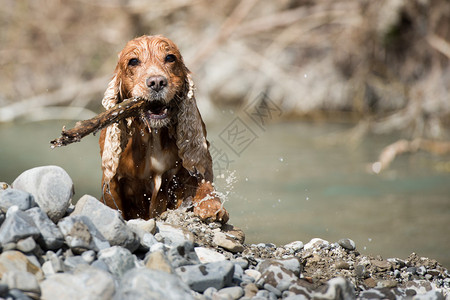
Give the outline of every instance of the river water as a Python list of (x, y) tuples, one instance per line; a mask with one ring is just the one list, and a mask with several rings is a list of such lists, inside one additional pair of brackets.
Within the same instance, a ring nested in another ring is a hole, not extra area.
[[(366, 136), (359, 145), (353, 145), (347, 138), (351, 125), (296, 122), (280, 122), (262, 127), (250, 120), (228, 113), (217, 121), (208, 123), (208, 138), (212, 143), (217, 186), (226, 201), (225, 205), (231, 216), (230, 223), (245, 230), (247, 243), (271, 242), (280, 245), (296, 240), (307, 242), (316, 236), (333, 242), (345, 237), (353, 239), (361, 253), (404, 258), (414, 251), (422, 256), (434, 258), (450, 268), (450, 156), (441, 157), (422, 152), (398, 157), (388, 170), (378, 175), (367, 172), (368, 164), (376, 160), (382, 148), (399, 138), (393, 135), (381, 136)], [(74, 125), (66, 121), (54, 121), (6, 125), (0, 125), (0, 181), (11, 183), (21, 172), (32, 167), (51, 164), (63, 167), (75, 182), (76, 201), (85, 193), (99, 197), (101, 172), (97, 136), (86, 137), (82, 142), (51, 150), (48, 141), (59, 136), (62, 125)]]

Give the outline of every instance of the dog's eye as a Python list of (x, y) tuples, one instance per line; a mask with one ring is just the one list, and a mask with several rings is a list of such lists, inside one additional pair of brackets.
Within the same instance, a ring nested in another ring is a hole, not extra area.
[(168, 63), (176, 61), (176, 56), (172, 54), (168, 54), (165, 58), (165, 62), (169, 62)]
[(133, 58), (129, 60), (128, 63), (129, 66), (135, 66), (139, 65), (140, 62), (139, 59), (135, 58)]

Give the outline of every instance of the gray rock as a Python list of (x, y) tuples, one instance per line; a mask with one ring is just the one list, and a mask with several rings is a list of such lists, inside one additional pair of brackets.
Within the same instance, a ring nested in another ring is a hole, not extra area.
[(148, 255), (145, 259), (145, 267), (149, 269), (160, 270), (171, 274), (175, 273), (175, 271), (173, 267), (170, 263), (169, 261), (162, 251), (155, 251), (157, 252), (152, 252), (148, 254)]
[(126, 222), (128, 227), (139, 237), (141, 247), (145, 250), (149, 250), (152, 246), (158, 242), (154, 236), (156, 229), (156, 223), (154, 219), (147, 220), (147, 221), (140, 219), (131, 219)]
[(270, 292), (266, 290), (259, 290), (256, 294), (256, 296), (259, 300), (259, 298), (264, 299), (270, 299)]
[(248, 298), (251, 298), (255, 296), (258, 291), (258, 287), (253, 283), (249, 283), (244, 286), (244, 296)]
[(258, 281), (261, 277), (261, 273), (259, 271), (252, 269), (248, 269), (244, 271), (244, 274), (248, 276), (254, 280), (252, 281)]
[(350, 239), (346, 238), (342, 239), (341, 238), (338, 242), (339, 245), (345, 249), (350, 250), (354, 250), (356, 249), (356, 245), (354, 241)]
[(19, 251), (5, 251), (0, 254), (0, 274), (6, 273), (10, 271), (24, 271), (32, 273), (36, 278), (39, 281), (43, 279), (43, 274), (40, 268), (33, 263), (29, 258)]
[(105, 205), (94, 197), (87, 195), (85, 195), (79, 199), (71, 216), (81, 216), (79, 215), (87, 216), (101, 233), (108, 241), (112, 245), (118, 245), (126, 248), (133, 252), (139, 247), (139, 240), (136, 234), (129, 228), (128, 228), (119, 211), (113, 209)]
[(289, 270), (294, 273), (297, 277), (299, 277), (301, 272), (301, 265), (299, 259), (295, 257), (290, 257), (292, 258), (274, 260), (270, 259), (271, 260), (265, 260), (259, 263), (256, 269), (260, 272), (262, 273), (269, 267), (274, 264), (276, 264), (283, 267), (288, 270)]
[(192, 300), (194, 299), (188, 286), (175, 275), (163, 271), (144, 269), (133, 269), (124, 275), (121, 281), (117, 292), (114, 297), (115, 300), (158, 300), (162, 299), (181, 300)]
[(369, 277), (369, 273), (367, 269), (364, 265), (360, 264), (355, 267), (355, 273), (356, 277), (361, 278), (359, 279), (364, 279)]
[(278, 297), (280, 297), (282, 294), (280, 290), (267, 283), (265, 284), (264, 285), (264, 289), (274, 294)]
[(115, 278), (119, 278), (123, 276), (126, 272), (136, 267), (137, 263), (136, 257), (127, 249), (119, 246), (114, 246), (109, 248), (101, 250), (98, 255), (98, 260), (103, 262), (107, 265), (110, 272)]
[[(203, 293), (203, 296), (207, 298), (205, 299), (213, 299), (213, 298), (217, 292), (217, 289), (213, 287), (211, 287), (207, 288)], [(218, 298), (218, 296), (215, 297)]]
[(11, 242), (16, 242), (22, 239), (29, 237), (37, 238), (40, 234), (39, 230), (36, 226), (34, 222), (26, 213), (22, 211), (16, 206), (11, 206), (8, 210), (5, 221), (3, 223), (0, 228), (0, 244), (4, 245)]
[(168, 248), (164, 243), (158, 242), (156, 243), (151, 246), (149, 251), (151, 252), (160, 251), (167, 251), (169, 250), (169, 246)]
[[(0, 297), (5, 298), (6, 298), (8, 290), (8, 285), (1, 283), (0, 284)], [(0, 185), (1, 187), (1, 182)]]
[(65, 170), (57, 166), (44, 166), (27, 170), (17, 177), (12, 184), (13, 188), (22, 190), (32, 194), (34, 197), (36, 202), (54, 223), (58, 222), (60, 218), (64, 216), (68, 208), (74, 192), (72, 180)]
[[(21, 290), (17, 289), (10, 289), (8, 293), (8, 299), (21, 300), (33, 300), (33, 298), (31, 298), (23, 292)], [(39, 298), (36, 296), (35, 294), (35, 298)]]
[(244, 249), (243, 245), (236, 239), (231, 236), (219, 231), (215, 233), (213, 239), (213, 243), (231, 252), (235, 253), (242, 252)]
[(37, 205), (35, 202), (33, 195), (27, 192), (21, 190), (9, 188), (4, 190), (0, 189), (0, 208), (6, 211), (8, 209), (12, 206), (15, 205), (19, 207), (19, 209), (24, 211), (28, 209)]
[(49, 218), (41, 208), (37, 207), (34, 207), (26, 211), (26, 212), (33, 220), (40, 232), (40, 235), (37, 240), (40, 245), (45, 249), (51, 249), (51, 250), (60, 248), (64, 242), (64, 237), (59, 229)]
[(193, 243), (188, 241), (186, 241), (181, 244), (175, 246), (168, 251), (167, 257), (173, 267), (175, 268), (183, 266), (188, 265), (200, 264), (200, 261), (196, 253), (195, 254)]
[(330, 299), (330, 300), (334, 299), (339, 300), (356, 299), (355, 291), (353, 285), (346, 279), (341, 277), (337, 277), (329, 280), (326, 285), (322, 290), (315, 291), (312, 298), (323, 299)]
[(198, 265), (183, 266), (176, 269), (176, 273), (180, 276), (183, 281), (190, 286), (191, 289), (198, 292), (202, 292), (209, 287), (213, 287), (217, 289), (220, 289), (229, 285), (231, 285), (234, 272), (234, 264), (229, 261), (223, 261), (221, 262), (217, 262)]
[(414, 290), (416, 293), (417, 294), (422, 294), (425, 292), (427, 292), (432, 290), (436, 287), (432, 283), (426, 280), (413, 280), (405, 283), (405, 288), (406, 288), (410, 290)]
[(222, 261), (226, 260), (226, 257), (222, 254), (210, 248), (202, 247), (195, 247), (194, 250), (198, 257), (201, 263), (208, 263), (213, 262)]
[(88, 266), (75, 270), (74, 274), (64, 273), (58, 273), (48, 278), (41, 283), (42, 299), (51, 300), (69, 299), (104, 300), (112, 299), (115, 290), (114, 281), (111, 275), (104, 271)]
[(88, 265), (88, 263), (80, 256), (69, 256), (65, 258), (64, 262), (65, 270), (69, 270), (69, 271), (74, 269), (80, 265)]
[(54, 274), (61, 272), (65, 272), (66, 268), (61, 258), (57, 255), (51, 251), (46, 252), (46, 259), (47, 259), (42, 266), (42, 270), (46, 276), (47, 277)]
[(97, 251), (111, 247), (110, 244), (96, 228), (89, 218), (85, 216), (70, 216), (61, 220), (58, 224), (58, 226), (64, 236), (66, 242), (68, 246), (76, 252), (83, 252), (86, 250), (92, 250)]
[(239, 257), (231, 261), (234, 262), (232, 263), (239, 264), (242, 268), (243, 269), (247, 269), (249, 265), (249, 261), (245, 258)]
[(309, 250), (317, 248), (319, 249), (324, 248), (329, 246), (331, 244), (327, 241), (319, 238), (312, 238), (308, 243), (304, 245), (303, 249), (305, 250)]
[(2, 225), (6, 217), (5, 213), (2, 211), (0, 211), (0, 227)]
[(240, 265), (236, 263), (234, 263), (235, 267), (234, 269), (233, 280), (234, 282), (238, 282), (238, 283), (242, 281), (242, 276), (244, 275), (244, 271)]
[(141, 219), (132, 219), (127, 221), (127, 226), (132, 230), (140, 237), (146, 233), (155, 234), (156, 232), (156, 223), (154, 219), (145, 220)]
[(284, 248), (292, 251), (292, 253), (294, 253), (300, 251), (304, 246), (303, 242), (299, 241), (294, 241), (292, 242), (285, 245), (284, 244)]
[(442, 300), (447, 299), (443, 294), (441, 291), (433, 290), (432, 290), (423, 294), (419, 294), (412, 297), (412, 300)]
[(265, 284), (269, 284), (282, 292), (287, 289), (288, 289), (290, 284), (298, 280), (298, 276), (297, 276), (290, 270), (284, 267), (281, 263), (274, 261), (268, 261), (260, 267), (261, 271), (261, 276), (257, 282), (257, 285), (262, 286)]
[(142, 237), (140, 237), (140, 239), (141, 247), (147, 250), (150, 249), (152, 249), (152, 247), (159, 243), (153, 235), (149, 233), (144, 233)]
[(54, 266), (52, 262), (50, 261), (45, 261), (42, 265), (42, 270), (46, 278), (57, 273), (57, 271)]
[(16, 247), (19, 250), (24, 253), (31, 252), (36, 248), (36, 244), (35, 240), (31, 237), (28, 237), (28, 238), (21, 240), (18, 241)]
[(417, 268), (416, 271), (417, 274), (423, 276), (427, 273), (427, 270), (425, 266), (421, 266)]
[(224, 297), (227, 299), (231, 299), (233, 300), (241, 298), (244, 294), (244, 292), (243, 288), (239, 287), (229, 287), (219, 290), (217, 293), (219, 296)]
[(35, 276), (27, 271), (10, 271), (3, 274), (2, 279), (2, 283), (7, 284), (10, 289), (18, 289), (24, 292), (27, 292), (39, 296), (41, 292), (39, 284)]
[(170, 247), (176, 246), (183, 243), (187, 241), (194, 243), (194, 236), (191, 232), (186, 229), (179, 226), (172, 225), (159, 222), (155, 222), (157, 223), (158, 232), (163, 238), (165, 244)]
[(350, 268), (350, 264), (344, 261), (337, 261), (335, 264), (335, 268), (338, 269), (342, 269), (349, 270)]
[(82, 253), (81, 256), (84, 261), (89, 264), (93, 262), (94, 261), (96, 257), (96, 253), (92, 250), (89, 250)]

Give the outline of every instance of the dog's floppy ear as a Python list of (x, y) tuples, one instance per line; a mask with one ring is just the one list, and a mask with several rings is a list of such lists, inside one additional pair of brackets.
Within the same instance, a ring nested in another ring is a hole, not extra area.
[[(102, 156), (102, 166), (104, 177), (104, 182), (108, 184), (116, 173), (119, 162), (120, 155), (125, 141), (123, 136), (126, 131), (123, 124), (119, 123), (115, 123), (107, 127)], [(113, 78), (108, 85), (101, 104), (108, 110), (121, 101), (121, 84), (118, 72), (116, 72)]]
[(109, 109), (111, 108), (122, 100), (121, 97), (121, 82), (119, 78), (118, 80), (119, 73), (118, 75), (117, 69), (112, 79), (109, 83), (102, 100), (102, 104), (105, 109)]
[(182, 160), (182, 165), (193, 175), (200, 174), (203, 180), (212, 181), (213, 179), (212, 166), (212, 159), (208, 149), (210, 145), (206, 139), (206, 129), (196, 104), (196, 101), (194, 95), (194, 84), (189, 73), (186, 77), (186, 90), (185, 94), (180, 100), (178, 104), (178, 111), (176, 133), (176, 142), (178, 149), (178, 154)]

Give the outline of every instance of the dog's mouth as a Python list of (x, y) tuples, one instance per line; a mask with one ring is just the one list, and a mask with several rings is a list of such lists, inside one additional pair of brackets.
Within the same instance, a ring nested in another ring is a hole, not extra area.
[(168, 117), (168, 108), (165, 104), (160, 101), (153, 101), (149, 104), (148, 108), (150, 109), (145, 112), (147, 118), (154, 120), (160, 120), (164, 119)]
[(151, 100), (148, 104), (145, 111), (141, 115), (141, 119), (146, 125), (149, 129), (154, 128), (158, 128), (166, 126), (170, 123), (169, 118), (169, 114), (170, 110), (168, 106), (164, 102), (156, 100)]

